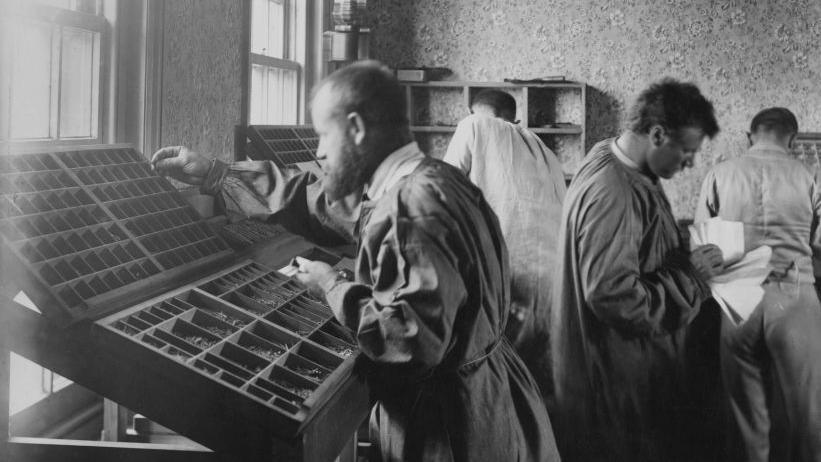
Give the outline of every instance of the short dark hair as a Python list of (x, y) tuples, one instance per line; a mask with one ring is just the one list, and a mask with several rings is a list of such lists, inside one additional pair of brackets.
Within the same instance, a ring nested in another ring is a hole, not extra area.
[(648, 134), (652, 126), (659, 125), (672, 132), (675, 137), (680, 130), (686, 127), (696, 127), (701, 129), (708, 137), (713, 138), (719, 131), (719, 126), (715, 118), (713, 104), (703, 96), (695, 84), (687, 82), (681, 82), (668, 77), (652, 84), (640, 93), (636, 101), (629, 112), (627, 128), (637, 133)]
[(791, 135), (798, 132), (798, 123), (794, 114), (788, 109), (781, 107), (773, 107), (762, 110), (753, 117), (750, 127), (750, 132), (755, 133), (762, 131), (774, 132), (780, 137)]
[(517, 108), (516, 100), (513, 96), (506, 92), (495, 89), (483, 89), (474, 96), (470, 103), (470, 109), (477, 105), (485, 105), (493, 109), (497, 116), (501, 115), (503, 116), (508, 115), (511, 119), (515, 117)]
[(378, 126), (384, 129), (407, 129), (409, 122), (407, 114), (407, 104), (404, 92), (390, 69), (377, 60), (365, 60), (352, 63), (332, 73), (313, 89), (313, 97), (323, 87), (328, 86), (336, 91), (339, 101), (333, 112), (344, 115), (355, 112), (359, 114), (368, 126)]

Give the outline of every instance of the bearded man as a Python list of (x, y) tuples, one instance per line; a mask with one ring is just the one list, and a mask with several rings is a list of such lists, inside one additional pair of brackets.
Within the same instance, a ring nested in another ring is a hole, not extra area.
[[(229, 166), (182, 148), (166, 148), (155, 153), (151, 161), (159, 172), (203, 186), (204, 191), (223, 195), (229, 207), (284, 223), (310, 237), (335, 240), (358, 236), (355, 280), (349, 282), (324, 262), (302, 263), (297, 277), (308, 286), (324, 294), (337, 319), (353, 332), (369, 364), (367, 375), (378, 403), (371, 418), (378, 431), (375, 440), (383, 460), (438, 461), (514, 460), (521, 461), (559, 461), (548, 416), (534, 380), (503, 335), (510, 303), (508, 256), (497, 218), (478, 189), (456, 168), (424, 155), (411, 137), (403, 91), (389, 70), (376, 62), (357, 62), (335, 72), (318, 85), (312, 101), (312, 120), (320, 139), (317, 153), (325, 174), (319, 182), (309, 174), (286, 176), (270, 163), (239, 162)], [(365, 192), (354, 226), (338, 206), (346, 197)]]

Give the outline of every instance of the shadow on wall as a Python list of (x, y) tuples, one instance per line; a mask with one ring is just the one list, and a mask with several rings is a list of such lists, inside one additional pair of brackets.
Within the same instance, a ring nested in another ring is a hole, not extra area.
[(616, 136), (620, 133), (621, 129), (620, 116), (622, 105), (617, 99), (610, 95), (593, 86), (587, 86), (587, 107), (585, 124), (587, 128), (585, 154), (597, 143), (604, 139)]

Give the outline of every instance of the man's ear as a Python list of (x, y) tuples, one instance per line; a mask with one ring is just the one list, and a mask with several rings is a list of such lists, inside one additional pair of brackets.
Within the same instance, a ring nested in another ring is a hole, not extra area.
[(798, 134), (794, 133), (790, 136), (787, 146), (789, 150), (791, 150), (795, 149), (795, 144), (797, 136), (797, 135)]
[(356, 112), (352, 112), (347, 115), (347, 130), (349, 136), (357, 146), (362, 144), (366, 135), (366, 126), (364, 120), (360, 114)]
[(749, 132), (746, 132), (745, 131), (748, 142), (748, 147), (752, 147), (754, 144), (753, 134)]
[(650, 129), (648, 133), (649, 138), (654, 147), (660, 147), (664, 142), (667, 135), (666, 131), (664, 127), (660, 125), (653, 125)]

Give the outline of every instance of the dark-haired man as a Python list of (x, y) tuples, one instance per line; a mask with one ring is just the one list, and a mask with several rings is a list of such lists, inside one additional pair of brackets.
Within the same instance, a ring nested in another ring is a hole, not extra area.
[(487, 201), (498, 216), (502, 232), (507, 244), (511, 266), (511, 313), (506, 330), (507, 335), (535, 377), (543, 394), (548, 398), (552, 393), (548, 333), (552, 281), (556, 260), (557, 242), (562, 204), (566, 191), (562, 167), (556, 156), (536, 135), (515, 123), (516, 101), (509, 93), (494, 89), (485, 89), (476, 94), (471, 103), (471, 115), (459, 122), (443, 160), (462, 170), (482, 190)]
[(741, 446), (739, 460), (760, 462), (773, 461), (821, 461), (821, 306), (813, 284), (821, 274), (821, 232), (818, 228), (821, 217), (821, 184), (819, 177), (789, 153), (798, 130), (798, 122), (787, 108), (774, 107), (760, 111), (752, 120), (748, 137), (751, 146), (746, 154), (715, 166), (705, 178), (696, 212), (696, 222), (715, 216), (744, 223), (745, 251), (765, 244), (773, 248), (770, 263), (773, 270), (764, 285), (765, 296), (746, 321), (737, 326), (725, 315), (722, 320), (721, 360), (723, 377)]
[(207, 191), (220, 192), (239, 208), (301, 225), (308, 235), (344, 236), (349, 228), (337, 226), (327, 212), (342, 198), (366, 190), (357, 225), (352, 229), (359, 238), (354, 282), (346, 280), (324, 262), (302, 263), (297, 278), (325, 294), (338, 320), (353, 331), (363, 353), (371, 362), (368, 373), (378, 403), (373, 416), (379, 430), (376, 442), (385, 461), (559, 460), (549, 420), (534, 380), (503, 336), (509, 302), (507, 252), (496, 218), (480, 192), (457, 169), (422, 154), (413, 140), (405, 113), (404, 93), (388, 69), (374, 62), (356, 62), (332, 74), (320, 84), (313, 97), (312, 116), (320, 140), (317, 154), (324, 165), (320, 196), (306, 195), (308, 179), (282, 177), (270, 163), (203, 164), (202, 157), (176, 147), (155, 152), (152, 162), (159, 171), (183, 179), (199, 178)]
[(714, 136), (718, 130), (711, 103), (691, 84), (665, 79), (644, 90), (631, 109), (626, 130), (619, 136), (594, 145), (570, 185), (564, 206), (551, 330), (551, 339), (556, 395), (555, 430), (564, 461), (675, 461), (683, 453), (679, 412), (684, 395), (683, 350), (686, 328), (709, 293), (704, 281), (720, 270), (722, 255), (715, 245), (696, 249), (690, 254), (684, 252), (674, 216), (659, 180), (673, 177), (679, 170), (690, 165), (704, 138)]

